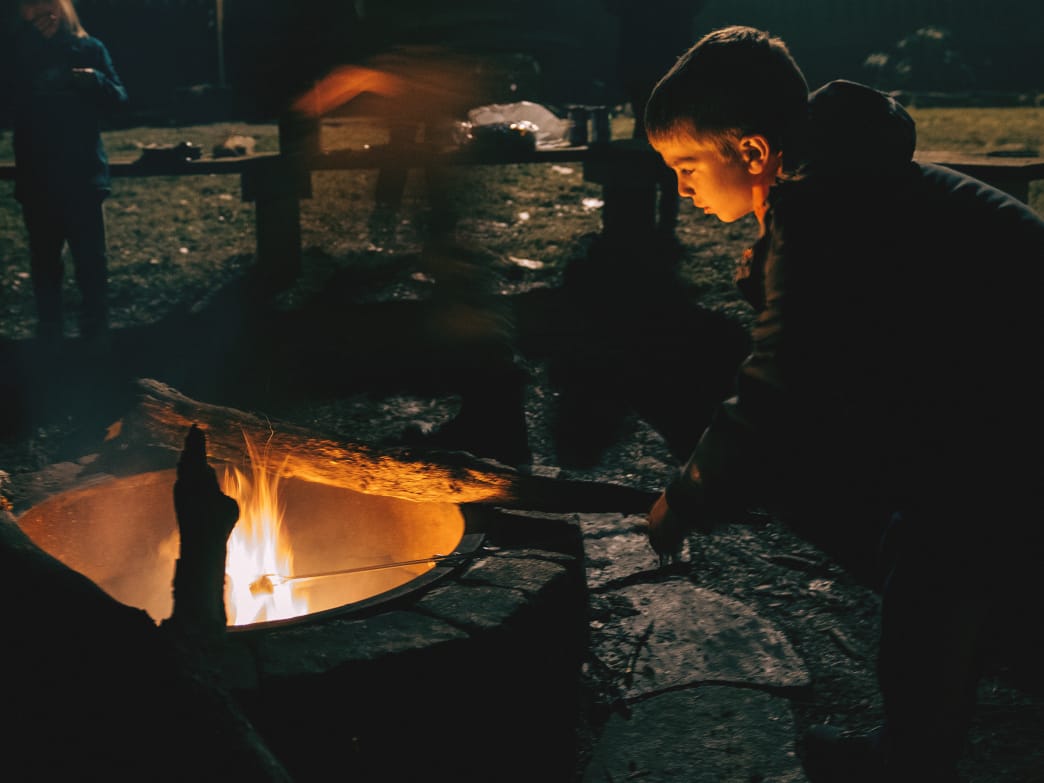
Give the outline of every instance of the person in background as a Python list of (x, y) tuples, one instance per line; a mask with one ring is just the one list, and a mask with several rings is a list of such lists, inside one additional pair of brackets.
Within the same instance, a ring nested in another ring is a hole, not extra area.
[(1039, 296), (1044, 255), (1044, 221), (1030, 207), (1001, 191), (950, 169), (915, 162), (916, 125), (901, 105), (881, 92), (847, 80), (832, 81), (809, 94), (806, 79), (782, 39), (750, 27), (727, 27), (703, 36), (661, 77), (644, 114), (650, 142), (678, 177), (680, 195), (726, 224), (755, 214), (760, 233), (737, 267), (737, 284), (758, 313), (749, 353), (736, 375), (733, 395), (721, 402), (688, 459), (650, 509), (646, 521), (650, 544), (664, 561), (675, 557), (686, 537), (735, 519), (752, 507), (772, 510), (828, 552), (846, 550), (880, 566), (881, 622), (877, 671), (884, 713), (880, 730), (861, 735), (815, 726), (805, 737), (801, 753), (810, 781), (943, 783), (957, 780), (983, 666), (1017, 650), (1039, 668), (1042, 595), (1037, 569), (1044, 553), (1044, 525), (1041, 518), (1041, 398)]
[[(646, 140), (644, 121), (644, 107), (657, 80), (691, 44), (693, 20), (706, 4), (706, 0), (603, 0), (605, 6), (618, 20), (617, 74), (624, 94), (630, 103), (634, 116), (633, 139)], [(655, 229), (660, 242), (674, 242), (679, 210), (676, 176), (669, 168), (663, 167), (652, 190), (645, 198), (654, 200)]]
[[(406, 336), (410, 344), (424, 346), (422, 352), (437, 386), (459, 395), (459, 409), (439, 425), (413, 421), (397, 439), (416, 446), (438, 450), (463, 451), (526, 470), (532, 461), (524, 403), (530, 375), (516, 346), (514, 314), (499, 292), (505, 267), (503, 259), (461, 230), (462, 209), (474, 188), (470, 167), (456, 167), (432, 156), (424, 165), (426, 204), (419, 222), (421, 241), (418, 264), (423, 274), (435, 282), (426, 303), (423, 332)], [(402, 45), (367, 58), (363, 64), (343, 64), (332, 69), (291, 104), (296, 113), (315, 118), (346, 105), (364, 93), (382, 101), (370, 105), (380, 107), (389, 126), (423, 128), (425, 134), (439, 134), (478, 103), (481, 94), (472, 56), (453, 47), (434, 45)]]
[(51, 342), (63, 337), (63, 247), (68, 243), (82, 300), (79, 315), (79, 336), (92, 343), (105, 342), (109, 325), (107, 254), (103, 203), (111, 190), (109, 163), (101, 136), (102, 123), (107, 113), (126, 103), (129, 98), (105, 45), (85, 31), (70, 0), (23, 0), (18, 3), (12, 38), (4, 56), (2, 110), (10, 119), (16, 167), (15, 197), (21, 204), (30, 247), (30, 269), (36, 307), (38, 336)]

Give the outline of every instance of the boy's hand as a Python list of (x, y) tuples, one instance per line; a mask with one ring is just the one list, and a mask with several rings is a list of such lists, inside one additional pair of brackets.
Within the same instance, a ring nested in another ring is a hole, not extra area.
[(92, 89), (98, 87), (98, 80), (94, 68), (73, 68), (71, 72), (73, 87), (80, 89)]
[(646, 529), (650, 545), (660, 558), (661, 565), (668, 564), (679, 557), (682, 546), (691, 526), (685, 524), (680, 516), (673, 512), (669, 507), (666, 500), (665, 494), (661, 494), (647, 514), (646, 523)]

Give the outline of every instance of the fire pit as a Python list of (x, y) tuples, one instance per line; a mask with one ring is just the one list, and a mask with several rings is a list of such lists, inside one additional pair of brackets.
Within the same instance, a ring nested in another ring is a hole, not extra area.
[[(230, 693), (297, 783), (329, 780), (332, 774), (349, 779), (409, 781), (432, 776), (464, 781), (571, 780), (573, 772), (580, 666), (586, 642), (586, 592), (581, 534), (573, 514), (549, 506), (578, 504), (578, 511), (640, 503), (620, 487), (588, 485), (531, 477), (527, 480), (481, 465), (389, 465), (381, 454), (359, 459), (353, 449), (349, 454), (376, 487), (394, 486), (393, 476), (405, 475), (398, 488), (411, 499), (313, 481), (281, 469), (262, 471), (280, 477), (275, 486), (261, 489), (257, 473), (218, 458), (215, 472), (228, 495), (237, 484), (241, 522), (261, 495), (282, 511), (274, 537), (286, 540), (252, 566), (245, 591), (275, 597), (259, 587), (257, 573), (268, 575), (273, 594), (293, 584), (293, 598), (308, 597), (306, 610), (282, 615), (269, 605), (263, 613), (232, 616), (214, 663), (220, 686)], [(82, 477), (23, 508), (18, 524), (37, 545), (89, 578), (122, 603), (142, 608), (158, 623), (171, 614), (178, 531), (172, 500), (173, 452), (145, 458), (126, 449), (124, 465), (154, 464), (157, 469)], [(332, 448), (307, 440), (327, 460), (313, 470), (329, 469)], [(235, 532), (229, 539), (230, 564), (238, 546)], [(538, 510), (523, 508), (528, 492)], [(215, 435), (216, 448), (232, 450)], [(270, 423), (277, 437), (289, 433)]]
[[(450, 503), (414, 503), (291, 478), (265, 485), (252, 484), (241, 470), (228, 469), (224, 490), (240, 502), (241, 515), (229, 543), (226, 606), (231, 631), (300, 618), (363, 610), (426, 585), (449, 572), (480, 544), (483, 534), (469, 528), (461, 507)], [(158, 623), (170, 616), (173, 608), (172, 584), (180, 542), (170, 490), (176, 478), (174, 469), (110, 479), (51, 497), (22, 513), (18, 524), (38, 546), (89, 578), (122, 603), (145, 610)]]
[[(281, 482), (285, 535), (292, 543), (294, 573), (324, 573), (308, 581), (323, 588), (306, 590), (312, 608), (298, 616), (229, 626), (218, 662), (220, 684), (233, 695), (271, 749), (298, 782), (326, 781), (333, 770), (349, 779), (416, 780), (422, 775), (452, 776), (456, 781), (554, 779), (571, 768), (579, 666), (586, 632), (586, 599), (579, 532), (570, 516), (444, 503), (418, 503), (360, 493), (290, 478)], [(157, 623), (170, 614), (178, 531), (170, 495), (176, 472), (161, 470), (97, 481), (52, 495), (22, 512), (18, 524), (42, 548), (90, 578), (119, 601), (146, 610)], [(455, 557), (430, 561), (433, 553), (454, 553)], [(538, 721), (529, 717), (539, 710), (549, 713)]]

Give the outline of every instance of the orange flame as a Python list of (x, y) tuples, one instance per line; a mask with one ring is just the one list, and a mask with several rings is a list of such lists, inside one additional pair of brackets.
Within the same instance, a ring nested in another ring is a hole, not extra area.
[(294, 594), (293, 583), (275, 584), (272, 590), (258, 593), (250, 589), (251, 584), (265, 575), (285, 575), (293, 573), (293, 551), (283, 529), (284, 508), (279, 497), (279, 472), (268, 465), (267, 454), (262, 454), (244, 433), (244, 437), (251, 464), (250, 477), (235, 467), (226, 469), (222, 482), (222, 492), (239, 502), (240, 517), (228, 541), (226, 565), (226, 612), (230, 626), (285, 619), (308, 613), (308, 601)]

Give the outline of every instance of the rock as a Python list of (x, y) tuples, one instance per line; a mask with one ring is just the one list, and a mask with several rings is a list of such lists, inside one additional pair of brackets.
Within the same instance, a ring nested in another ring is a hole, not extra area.
[(784, 699), (761, 692), (725, 686), (702, 686), (697, 688), (666, 693), (634, 705), (628, 715), (613, 714), (608, 721), (586, 768), (582, 783), (601, 783), (605, 781), (639, 780), (643, 783), (749, 783), (753, 781), (771, 781), (775, 783), (806, 783), (807, 779), (794, 750), (795, 727), (788, 703)]

